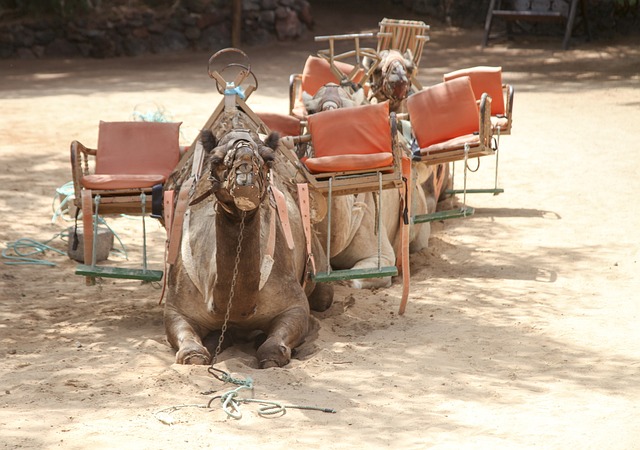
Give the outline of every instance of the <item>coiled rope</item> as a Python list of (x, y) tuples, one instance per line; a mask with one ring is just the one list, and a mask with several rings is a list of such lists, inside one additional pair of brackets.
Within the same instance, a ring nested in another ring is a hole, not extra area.
[[(251, 398), (245, 398), (240, 396), (243, 391), (251, 391), (252, 396), (254, 392), (254, 382), (250, 377), (242, 378), (233, 377), (228, 373), (224, 371), (210, 367), (209, 372), (217, 379), (221, 381), (231, 383), (236, 385), (236, 387), (227, 391), (222, 394), (212, 397), (206, 405), (192, 404), (178, 405), (163, 409), (154, 413), (155, 418), (165, 424), (172, 425), (179, 422), (173, 418), (170, 414), (184, 408), (201, 408), (211, 409), (215, 401), (219, 400), (223, 411), (230, 417), (237, 420), (242, 419), (242, 412), (240, 409), (240, 403), (255, 403), (261, 405), (257, 410), (258, 416), (263, 417), (284, 416), (288, 409), (295, 409), (316, 411), (336, 414), (336, 409), (322, 407), (298, 405), (287, 405), (278, 401), (273, 401)], [(217, 391), (202, 392), (206, 395)]]
[(21, 238), (16, 241), (8, 243), (2, 251), (2, 257), (10, 261), (4, 261), (4, 264), (11, 265), (21, 265), (32, 264), (50, 266), (57, 266), (54, 262), (34, 258), (33, 256), (43, 254), (48, 250), (62, 255), (66, 255), (66, 253), (58, 249), (48, 245), (50, 242), (66, 233), (66, 231), (62, 231), (43, 243), (30, 238)]

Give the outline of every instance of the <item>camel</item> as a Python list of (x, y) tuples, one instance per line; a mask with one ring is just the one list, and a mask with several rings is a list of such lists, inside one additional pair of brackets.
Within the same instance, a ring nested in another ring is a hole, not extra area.
[[(400, 239), (400, 219), (402, 207), (402, 200), (399, 192), (394, 190), (383, 190), (380, 199), (377, 193), (366, 193), (357, 195), (335, 196), (332, 204), (331, 249), (330, 262), (333, 269), (362, 269), (378, 267), (378, 247), (376, 211), (380, 210), (382, 217), (382, 238), (380, 242), (380, 266), (396, 266), (396, 257)], [(364, 97), (364, 89), (358, 89), (353, 95), (347, 88), (330, 83), (320, 88), (313, 97), (303, 94), (304, 103), (308, 114), (343, 107), (352, 107), (367, 103)], [(413, 171), (412, 190), (412, 210), (416, 215), (435, 211), (435, 202), (428, 197), (420, 186), (433, 179), (431, 167), (421, 164), (418, 170)], [(427, 246), (430, 233), (430, 223), (424, 223), (411, 226), (410, 251), (420, 251)], [(386, 277), (350, 280), (351, 287), (361, 289), (370, 289), (391, 286), (392, 278)], [(320, 240), (325, 243), (327, 226), (326, 219), (318, 228), (323, 235)]]
[[(401, 113), (406, 113), (406, 99), (415, 89), (411, 81), (416, 69), (412, 52), (408, 49), (403, 53), (393, 49), (389, 50), (383, 50), (378, 53), (380, 60), (371, 75), (368, 100), (372, 102), (390, 101), (390, 111)], [(427, 212), (435, 212), (435, 205), (446, 198), (445, 189), (450, 185), (449, 164), (442, 164), (426, 169), (434, 173), (428, 175), (426, 180), (421, 182), (425, 195), (430, 204), (434, 203), (433, 209)], [(365, 57), (364, 63), (365, 69), (369, 70), (373, 61)], [(421, 164), (413, 164), (414, 171)]]
[[(326, 261), (322, 247), (312, 231), (306, 238), (300, 208), (292, 192), (295, 188), (282, 173), (287, 169), (276, 151), (279, 141), (278, 133), (272, 133), (263, 141), (257, 133), (255, 118), (238, 109), (230, 114), (226, 111), (200, 134), (204, 173), (188, 189), (192, 164), (183, 164), (174, 171), (165, 190), (184, 190), (189, 199), (183, 218), (181, 241), (175, 258), (168, 268), (164, 316), (166, 333), (169, 342), (176, 351), (176, 362), (180, 364), (208, 364), (215, 361), (224, 339), (239, 337), (257, 337), (257, 359), (260, 368), (285, 366), (290, 361), (292, 350), (303, 342), (310, 329), (310, 309), (326, 310), (332, 302), (333, 288), (326, 284), (314, 284), (308, 276), (310, 256), (306, 249), (309, 242), (317, 265)], [(197, 164), (197, 151), (191, 153), (190, 162)], [(172, 262), (171, 249), (171, 236), (168, 261)]]

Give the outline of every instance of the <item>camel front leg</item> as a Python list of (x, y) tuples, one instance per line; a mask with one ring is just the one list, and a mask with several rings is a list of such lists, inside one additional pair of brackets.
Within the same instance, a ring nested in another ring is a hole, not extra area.
[(289, 363), (292, 350), (303, 342), (309, 331), (309, 312), (307, 308), (301, 307), (296, 307), (290, 309), (276, 317), (272, 322), (266, 341), (257, 349), (257, 357), (261, 368), (278, 367), (282, 367)]
[(181, 314), (172, 308), (166, 307), (164, 314), (165, 329), (167, 338), (171, 346), (177, 350), (176, 357), (176, 363), (181, 364), (209, 364), (211, 360), (211, 356), (208, 350), (204, 346), (202, 342), (201, 335)]

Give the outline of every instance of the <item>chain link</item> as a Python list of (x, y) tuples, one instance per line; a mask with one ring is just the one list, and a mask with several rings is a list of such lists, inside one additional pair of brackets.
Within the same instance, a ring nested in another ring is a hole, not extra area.
[(218, 355), (221, 351), (230, 316), (234, 294), (239, 268), (240, 256), (242, 248), (243, 235), (245, 226), (246, 211), (242, 211), (239, 232), (235, 261), (228, 302), (224, 321), (221, 330), (221, 334), (219, 338), (218, 344), (212, 359), (210, 367), (212, 368), (216, 364)]

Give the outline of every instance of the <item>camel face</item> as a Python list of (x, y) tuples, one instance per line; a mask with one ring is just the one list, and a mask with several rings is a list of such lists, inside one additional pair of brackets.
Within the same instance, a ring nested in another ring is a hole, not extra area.
[(408, 97), (411, 89), (411, 78), (415, 70), (411, 52), (408, 50), (403, 54), (395, 50), (383, 50), (380, 54), (381, 62), (372, 73), (371, 82), (371, 92), (370, 97), (375, 98), (379, 101), (391, 100), (391, 110), (397, 110), (398, 104)]
[(361, 105), (366, 103), (365, 97), (363, 89), (358, 89), (352, 94), (346, 89), (334, 83), (328, 83), (319, 89), (317, 93), (313, 96), (305, 92), (302, 93), (303, 100), (307, 114), (313, 114), (318, 112)]
[(268, 171), (274, 158), (274, 150), (261, 142), (257, 136), (245, 130), (234, 130), (224, 137), (218, 145), (211, 151), (210, 164), (210, 178), (212, 185), (217, 187), (214, 192), (219, 201), (229, 209), (236, 208), (242, 211), (251, 211), (257, 209), (265, 196), (268, 183), (267, 177)]

